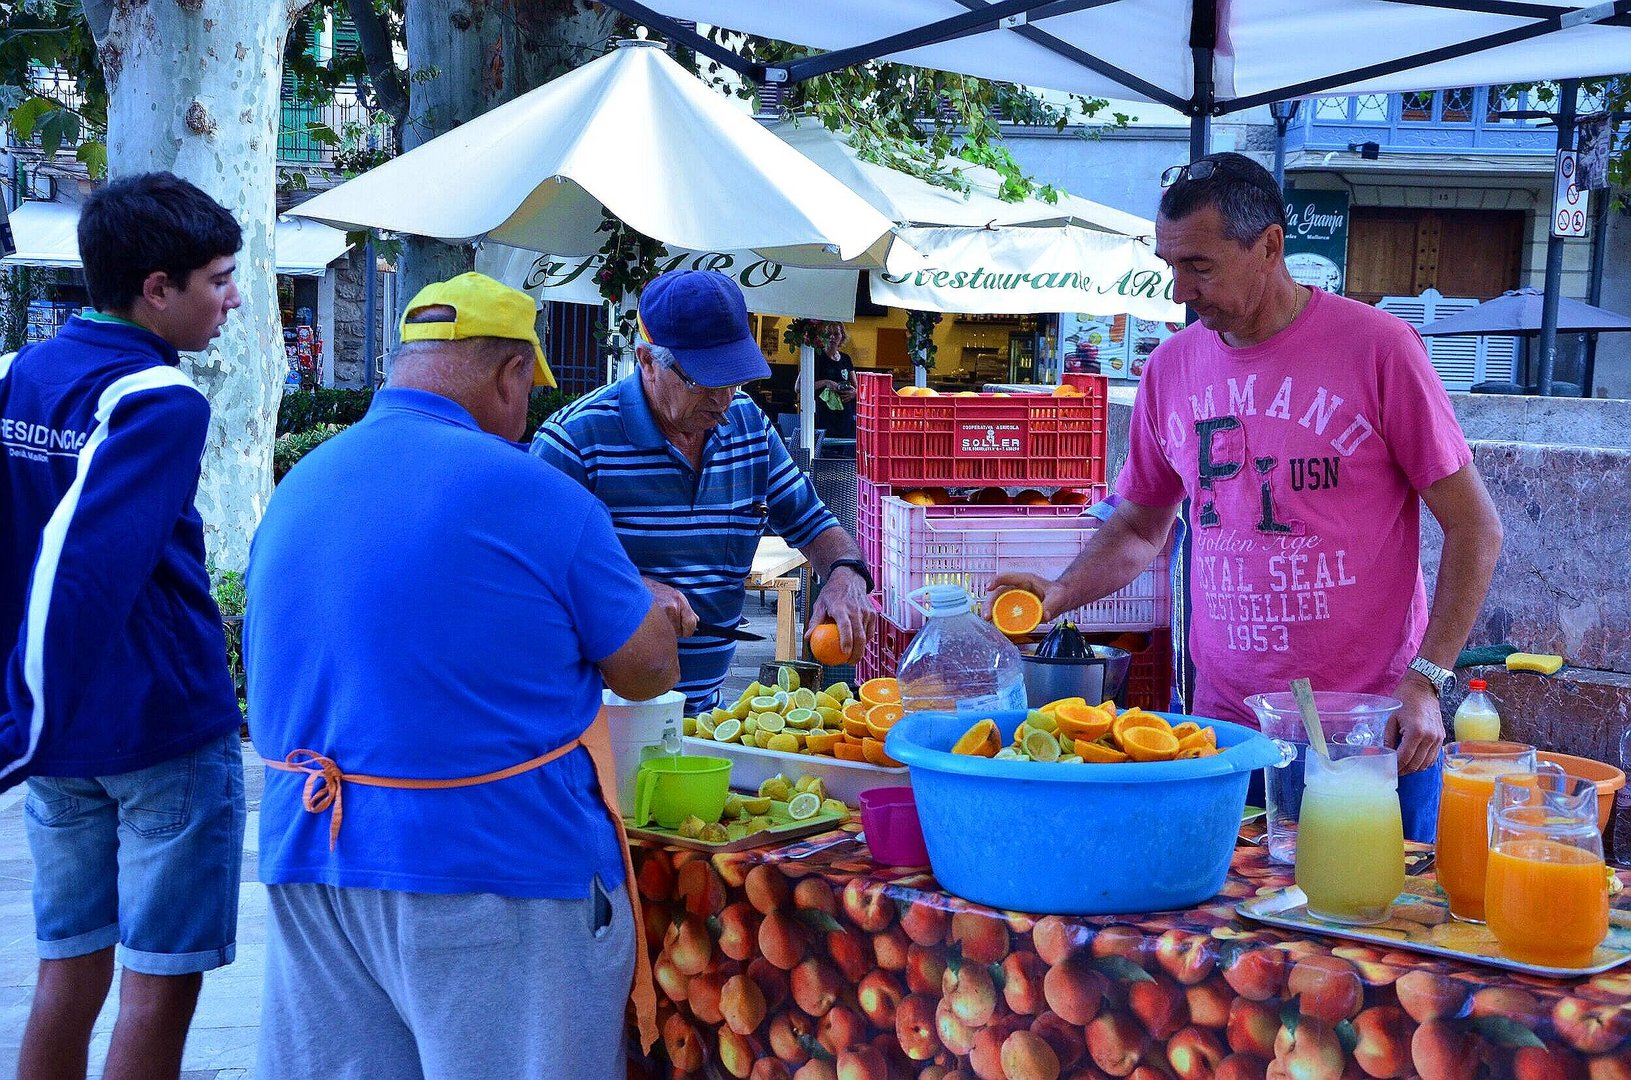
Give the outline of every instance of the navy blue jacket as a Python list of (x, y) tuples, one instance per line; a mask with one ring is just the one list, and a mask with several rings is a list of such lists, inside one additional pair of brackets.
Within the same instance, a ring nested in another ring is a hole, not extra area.
[(30, 775), (85, 777), (129, 772), (178, 756), (236, 727), (240, 719), (227, 669), (222, 621), (209, 589), (201, 522), (194, 503), (209, 418), (209, 403), (179, 370), (176, 349), (141, 327), (74, 317), (55, 338), (0, 359), (0, 655), (6, 655), (5, 696), (0, 702), (0, 790)]

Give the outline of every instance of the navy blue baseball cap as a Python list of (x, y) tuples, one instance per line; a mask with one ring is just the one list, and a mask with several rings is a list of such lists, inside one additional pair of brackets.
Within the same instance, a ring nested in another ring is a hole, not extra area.
[(670, 350), (684, 375), (703, 387), (723, 387), (769, 377), (771, 371), (750, 330), (743, 292), (732, 278), (716, 271), (680, 269), (660, 274), (645, 287), (638, 304), (639, 326), (647, 340)]

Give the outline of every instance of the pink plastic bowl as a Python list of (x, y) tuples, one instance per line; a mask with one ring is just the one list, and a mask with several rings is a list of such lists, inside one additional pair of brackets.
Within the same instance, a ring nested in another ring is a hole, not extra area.
[(861, 816), (867, 842), (875, 861), (881, 864), (895, 866), (927, 866), (929, 859), (912, 789), (908, 787), (882, 787), (860, 792)]

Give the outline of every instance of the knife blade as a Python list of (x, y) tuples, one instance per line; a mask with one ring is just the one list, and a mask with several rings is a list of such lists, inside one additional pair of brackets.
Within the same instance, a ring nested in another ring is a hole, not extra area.
[(695, 628), (692, 636), (703, 636), (720, 638), (737, 641), (762, 641), (767, 640), (761, 635), (736, 627), (726, 627), (721, 625), (698, 623)]

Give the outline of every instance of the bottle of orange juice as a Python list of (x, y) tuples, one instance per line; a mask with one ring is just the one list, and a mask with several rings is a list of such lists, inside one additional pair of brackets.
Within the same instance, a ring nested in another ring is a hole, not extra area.
[(1480, 679), (1471, 679), (1468, 684), (1469, 693), (1457, 710), (1453, 718), (1454, 740), (1459, 741), (1494, 741), (1500, 739), (1500, 718), (1494, 701), (1487, 691), (1487, 681)]

